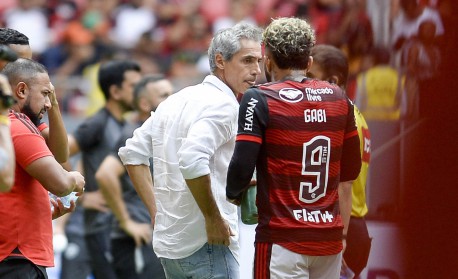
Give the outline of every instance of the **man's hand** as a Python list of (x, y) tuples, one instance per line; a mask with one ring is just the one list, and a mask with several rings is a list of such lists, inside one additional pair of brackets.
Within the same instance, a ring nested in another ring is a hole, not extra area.
[(62, 202), (60, 198), (57, 198), (57, 200), (55, 200), (51, 198), (50, 201), (53, 206), (52, 213), (52, 218), (53, 220), (63, 215), (74, 211), (76, 207), (75, 201), (72, 200), (70, 203), (70, 207), (68, 208), (65, 207)]
[(233, 205), (240, 206), (241, 204), (241, 199), (239, 198), (233, 199), (229, 199), (227, 196), (226, 199), (229, 203), (235, 204)]
[(205, 219), (206, 223), (207, 241), (210, 244), (221, 245), (230, 246), (230, 237), (235, 235), (226, 220), (225, 220), (220, 216), (216, 216), (211, 219)]
[(90, 209), (97, 210), (103, 212), (109, 212), (109, 209), (103, 196), (99, 190), (91, 192), (86, 192), (81, 200), (83, 208)]
[(74, 187), (72, 192), (77, 192), (77, 196), (82, 196), (84, 192), (85, 179), (83, 175), (77, 171), (71, 171), (69, 172), (74, 178)]
[(51, 94), (49, 94), (49, 98), (51, 102), (52, 108), (53, 108), (57, 107), (58, 109), (58, 102), (55, 89), (55, 87), (51, 82), (50, 88), (51, 86)]
[(121, 228), (129, 235), (133, 238), (137, 247), (138, 247), (144, 244), (149, 243), (152, 241), (152, 228), (150, 224), (140, 223), (138, 223), (130, 219), (125, 222), (120, 224)]

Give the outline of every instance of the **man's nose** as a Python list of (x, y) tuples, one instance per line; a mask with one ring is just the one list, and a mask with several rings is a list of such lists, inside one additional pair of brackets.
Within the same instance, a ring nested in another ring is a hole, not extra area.
[(45, 106), (46, 110), (49, 110), (52, 106), (49, 96), (46, 96), (45, 101)]

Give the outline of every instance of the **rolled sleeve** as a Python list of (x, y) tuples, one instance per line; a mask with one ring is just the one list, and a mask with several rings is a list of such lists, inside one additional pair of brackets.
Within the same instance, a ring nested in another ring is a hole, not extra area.
[(121, 160), (124, 165), (150, 165), (149, 159), (152, 155), (152, 144), (151, 133), (153, 118), (153, 111), (150, 117), (144, 122), (142, 126), (135, 130), (132, 138), (127, 139), (125, 146), (120, 148), (118, 154)]

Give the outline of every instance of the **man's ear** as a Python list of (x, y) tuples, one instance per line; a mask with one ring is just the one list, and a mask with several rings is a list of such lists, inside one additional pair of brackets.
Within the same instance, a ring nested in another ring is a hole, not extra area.
[(109, 98), (113, 99), (114, 100), (119, 100), (120, 96), (119, 91), (120, 93), (120, 91), (117, 85), (113, 84), (109, 87)]
[(311, 69), (313, 62), (313, 57), (311, 56), (310, 55), (308, 60), (306, 72), (307, 72)]
[(19, 82), (13, 89), (13, 94), (17, 100), (26, 99), (27, 97), (28, 86), (27, 85), (25, 82)]
[(272, 70), (272, 61), (266, 54), (264, 57), (265, 68), (270, 74)]
[(331, 75), (333, 76), (330, 76), (327, 80), (329, 83), (339, 85), (339, 77), (335, 75)]
[(225, 69), (224, 68), (224, 61), (225, 61), (221, 53), (217, 53), (215, 57), (215, 63), (217, 68), (221, 70)]

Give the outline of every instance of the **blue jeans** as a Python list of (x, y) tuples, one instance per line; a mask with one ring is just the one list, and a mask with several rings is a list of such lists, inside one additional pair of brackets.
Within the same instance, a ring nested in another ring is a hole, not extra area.
[(207, 243), (205, 245), (193, 254), (185, 258), (179, 259), (174, 259), (160, 258), (162, 264), (167, 278), (174, 279), (239, 279), (239, 265), (228, 247), (223, 245), (211, 245)]

